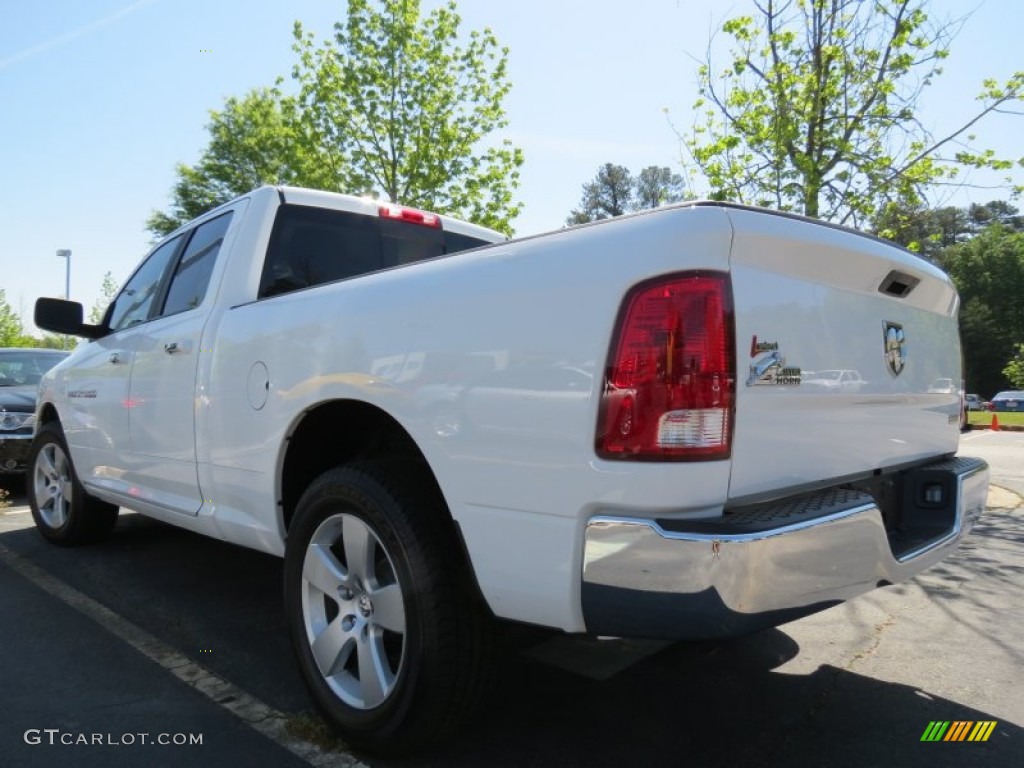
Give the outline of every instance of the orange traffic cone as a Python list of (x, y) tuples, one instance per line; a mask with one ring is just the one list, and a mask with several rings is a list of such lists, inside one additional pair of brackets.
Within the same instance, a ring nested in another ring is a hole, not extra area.
[(997, 414), (993, 413), (991, 425), (990, 429), (993, 431), (999, 431), (1000, 427), (998, 418)]

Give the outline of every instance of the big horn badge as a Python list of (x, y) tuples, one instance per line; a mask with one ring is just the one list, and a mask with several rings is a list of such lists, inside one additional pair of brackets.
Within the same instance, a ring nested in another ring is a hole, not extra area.
[(893, 377), (899, 376), (905, 366), (906, 361), (905, 346), (905, 334), (902, 325), (888, 321), (884, 322), (884, 354), (887, 367)]

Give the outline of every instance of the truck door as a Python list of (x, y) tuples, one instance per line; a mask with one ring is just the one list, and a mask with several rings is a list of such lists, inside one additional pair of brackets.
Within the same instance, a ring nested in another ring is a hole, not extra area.
[(161, 293), (162, 306), (158, 315), (138, 329), (127, 404), (129, 440), (131, 455), (126, 480), (132, 485), (132, 493), (149, 503), (181, 513), (195, 515), (202, 503), (197, 471), (195, 439), (196, 377), (203, 330), (210, 313), (214, 298), (208, 289), (220, 249), (232, 217), (229, 212), (204, 222), (184, 235), (185, 244), (166, 275)]
[(148, 320), (168, 266), (182, 245), (182, 237), (176, 237), (157, 248), (145, 259), (125, 284), (106, 312), (106, 321), (111, 333), (88, 344), (78, 365), (67, 369), (66, 381), (69, 410), (63, 417), (63, 425), (78, 475), (85, 485), (126, 493), (131, 489), (124, 476), (129, 460), (130, 449), (128, 437), (128, 393), (135, 348), (141, 328)]

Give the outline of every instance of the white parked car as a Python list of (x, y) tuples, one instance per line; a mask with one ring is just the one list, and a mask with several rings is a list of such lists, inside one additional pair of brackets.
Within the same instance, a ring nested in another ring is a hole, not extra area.
[(814, 372), (810, 377), (803, 380), (804, 384), (809, 387), (816, 387), (829, 392), (838, 393), (859, 393), (867, 383), (856, 370), (827, 369)]
[(960, 391), (952, 378), (936, 378), (930, 385), (927, 392), (931, 394), (952, 394)]

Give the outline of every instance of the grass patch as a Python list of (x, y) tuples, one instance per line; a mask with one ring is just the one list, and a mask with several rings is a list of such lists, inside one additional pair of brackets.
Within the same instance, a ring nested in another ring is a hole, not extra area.
[(987, 426), (991, 425), (993, 415), (997, 415), (1000, 426), (1024, 426), (1024, 412), (1001, 412), (973, 411), (968, 413), (968, 420), (971, 425)]

